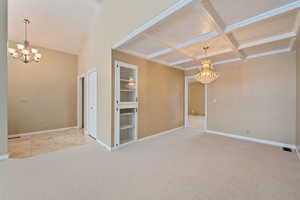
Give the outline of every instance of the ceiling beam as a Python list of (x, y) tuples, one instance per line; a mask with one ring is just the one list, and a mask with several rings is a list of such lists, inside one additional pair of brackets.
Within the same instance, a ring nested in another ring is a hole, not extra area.
[[(271, 51), (266, 52), (252, 55), (249, 56), (245, 59), (247, 60), (260, 57), (266, 56), (273, 55), (277, 54), (290, 52), (290, 48), (286, 48), (282, 49)], [(229, 63), (240, 61), (243, 61), (239, 58), (233, 58), (235, 59), (230, 59), (217, 62), (214, 62), (213, 65), (219, 65)], [(183, 69), (186, 71), (194, 70), (199, 68), (199, 66), (194, 66), (190, 67), (182, 68)]]
[(224, 21), (221, 18), (209, 0), (202, 0), (202, 5), (208, 16), (210, 20), (214, 25), (217, 30), (217, 31), (228, 43), (232, 49), (233, 51), (239, 58), (244, 59), (246, 56), (243, 52), (238, 49), (239, 45), (237, 41), (234, 37), (232, 33), (226, 33), (225, 30), (226, 26)]
[(249, 25), (255, 23), (268, 19), (272, 17), (286, 13), (294, 10), (300, 8), (300, 0), (297, 0), (297, 1), (287, 4), (281, 7), (277, 8), (271, 10), (255, 16), (242, 21), (228, 26), (226, 27), (225, 32), (228, 33), (241, 28)]
[(152, 54), (146, 57), (149, 59), (150, 59), (163, 55), (171, 52), (172, 50), (172, 48), (169, 48), (162, 50), (158, 52)]
[[(296, 19), (294, 23), (293, 31), (296, 37), (299, 33), (300, 25), (300, 10), (299, 12), (298, 10)], [(298, 39), (294, 38), (290, 41), (289, 47), (290, 49), (290, 51), (294, 51), (296, 48), (296, 40)]]
[(292, 38), (296, 36), (297, 35), (293, 32), (288, 32), (290, 33), (286, 33), (270, 37), (255, 41), (243, 44), (239, 46), (239, 49), (243, 49), (257, 46), (265, 44), (274, 42), (286, 39)]
[(219, 34), (216, 32), (211, 32), (206, 34), (200, 35), (200, 36), (190, 40), (185, 41), (176, 45), (176, 48), (183, 48), (199, 42), (214, 38), (215, 36), (216, 38)]
[(231, 48), (228, 48), (223, 50), (210, 53), (209, 53), (206, 55), (201, 55), (197, 57), (198, 61), (200, 59), (202, 59), (214, 56), (221, 55), (226, 53), (233, 52)]

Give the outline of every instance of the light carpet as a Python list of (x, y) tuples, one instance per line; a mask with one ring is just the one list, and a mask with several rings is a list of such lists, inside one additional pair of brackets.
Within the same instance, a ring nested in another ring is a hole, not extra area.
[(243, 141), (216, 135), (202, 134), (190, 129), (182, 129), (170, 134), (157, 137), (130, 145), (113, 153), (106, 152), (99, 144), (93, 143), (43, 155), (37, 157), (20, 160), (11, 160), (0, 162), (0, 200), (117, 200), (284, 200), (300, 200), (300, 163), (295, 153), (284, 152), (280, 148), (266, 145)]

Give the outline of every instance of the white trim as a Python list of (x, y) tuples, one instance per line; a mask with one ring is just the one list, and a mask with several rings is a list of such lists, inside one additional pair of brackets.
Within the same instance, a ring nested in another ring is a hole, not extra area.
[(226, 27), (225, 31), (226, 33), (231, 32), (233, 31), (249, 25), (275, 16), (278, 15), (280, 15), (288, 12), (299, 8), (300, 6), (300, 1), (298, 0), (298, 1), (284, 5), (284, 6), (277, 8), (255, 16), (242, 21), (234, 24), (232, 24)]
[(292, 32), (288, 32), (290, 33), (286, 33), (270, 37), (255, 41), (243, 44), (239, 46), (239, 49), (243, 49), (256, 46), (269, 43), (277, 41), (291, 38), (296, 37), (296, 33)]
[[(188, 110), (189, 94), (188, 96), (189, 85), (189, 81), (195, 79), (195, 76), (185, 76), (185, 80), (184, 93), (184, 126), (186, 128), (188, 128), (188, 123), (189, 117)], [(205, 84), (205, 115), (204, 130), (200, 130), (203, 131), (205, 131), (207, 129), (208, 117), (208, 98), (207, 99), (208, 89), (207, 84)]]
[(231, 52), (232, 52), (234, 51), (230, 48), (226, 48), (226, 49), (210, 53), (209, 53), (206, 55), (201, 55), (197, 57), (198, 60), (203, 59), (209, 57), (220, 55)]
[(109, 146), (101, 141), (97, 139), (94, 140), (108, 151), (111, 152), (112, 152), (112, 147)]
[(174, 67), (176, 65), (183, 64), (184, 63), (193, 61), (193, 59), (191, 58), (187, 58), (189, 59), (186, 59), (178, 61), (171, 63), (169, 64)]
[(251, 55), (246, 58), (246, 59), (250, 59), (266, 56), (273, 55), (283, 53), (290, 52), (290, 49), (288, 48), (284, 48), (286, 49), (282, 49), (271, 51), (258, 54)]
[(271, 141), (262, 139), (254, 138), (243, 136), (237, 135), (226, 133), (215, 131), (209, 130), (205, 131), (210, 134), (213, 134), (228, 137), (243, 140), (253, 142), (264, 144), (276, 146), (281, 147), (285, 147), (293, 149), (296, 149), (296, 146), (291, 144), (287, 144), (279, 142)]
[[(97, 113), (96, 117), (98, 118), (98, 73), (96, 68), (92, 68), (86, 72), (86, 103), (86, 121), (85, 128), (88, 134), (89, 135), (90, 135), (89, 124), (89, 107), (90, 109), (89, 102), (89, 77), (91, 73), (97, 73), (97, 92), (96, 99), (97, 97), (96, 104), (96, 113)], [(98, 131), (98, 124), (97, 122), (96, 124), (96, 138), (94, 139), (97, 139)], [(97, 121), (97, 119), (96, 118), (96, 123)]]
[(0, 161), (7, 160), (9, 157), (9, 155), (7, 154), (3, 155), (0, 155)]
[(191, 3), (194, 0), (181, 0), (179, 1), (161, 13), (145, 24), (139, 27), (132, 32), (124, 38), (119, 41), (114, 45), (113, 45), (112, 49), (117, 49), (128, 41), (132, 39), (138, 35), (142, 33), (162, 20), (173, 14), (177, 11)]
[(9, 140), (10, 138), (19, 137), (29, 136), (43, 134), (47, 134), (51, 133), (64, 131), (72, 129), (78, 129), (77, 126), (75, 127), (70, 127), (55, 129), (48, 130), (38, 131), (26, 133), (17, 134), (13, 135), (8, 135)]
[(169, 67), (178, 69), (183, 70), (181, 67), (173, 66), (166, 62), (160, 61), (155, 59), (151, 59), (147, 58), (147, 56), (142, 54), (131, 51), (130, 50), (118, 49), (118, 51), (134, 56), (140, 58), (151, 61), (152, 62), (158, 63), (164, 65), (168, 66)]
[(158, 52), (152, 54), (148, 56), (147, 55), (147, 59), (152, 59), (159, 56), (172, 52), (173, 49), (172, 48), (169, 48), (162, 50)]
[(209, 32), (209, 33), (201, 35), (193, 39), (186, 41), (185, 41), (181, 43), (176, 45), (176, 48), (183, 48), (191, 45), (198, 42), (210, 39), (218, 36), (220, 34), (216, 32)]
[(165, 131), (157, 133), (153, 135), (149, 136), (147, 136), (143, 138), (136, 140), (136, 142), (140, 142), (143, 141), (157, 137), (158, 137), (169, 134), (173, 132), (184, 128), (184, 126), (181, 126), (179, 127)]
[(217, 62), (213, 63), (213, 65), (219, 65), (229, 63), (241, 61), (243, 60), (240, 58), (233, 58), (235, 59), (230, 59)]

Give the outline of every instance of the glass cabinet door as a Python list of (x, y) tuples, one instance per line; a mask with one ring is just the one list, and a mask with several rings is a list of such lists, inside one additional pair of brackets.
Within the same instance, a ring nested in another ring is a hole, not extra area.
[(118, 95), (117, 96), (117, 103), (124, 104), (128, 104), (137, 103), (137, 69), (135, 66), (119, 62), (117, 65), (117, 68), (116, 73), (118, 73), (116, 77), (117, 91)]

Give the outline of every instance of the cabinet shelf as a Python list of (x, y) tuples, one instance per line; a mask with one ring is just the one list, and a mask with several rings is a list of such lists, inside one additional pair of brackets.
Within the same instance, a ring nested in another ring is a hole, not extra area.
[(121, 78), (120, 81), (123, 82), (130, 82), (135, 83), (135, 81), (127, 79)]
[(134, 128), (134, 126), (132, 125), (124, 125), (120, 127), (120, 130), (125, 130)]
[(133, 89), (122, 89), (119, 91), (124, 92), (135, 92), (137, 90)]
[(120, 115), (121, 117), (126, 116), (131, 116), (135, 114), (133, 113), (121, 113)]

